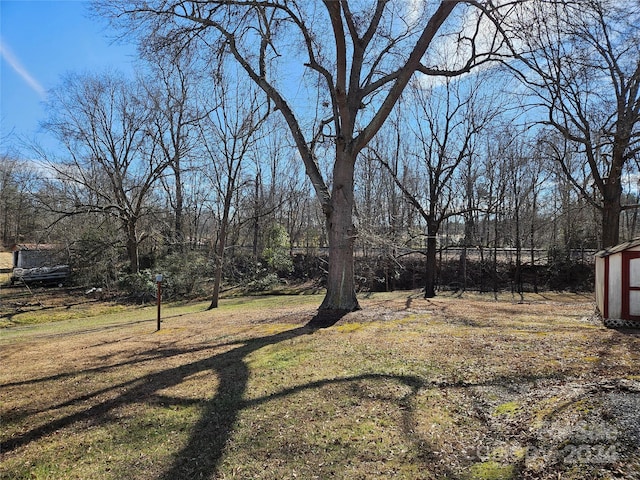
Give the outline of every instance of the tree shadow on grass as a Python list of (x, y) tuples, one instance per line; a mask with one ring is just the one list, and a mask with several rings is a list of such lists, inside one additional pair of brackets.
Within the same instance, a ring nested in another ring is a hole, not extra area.
[[(63, 407), (83, 404), (110, 392), (118, 391), (122, 393), (110, 399), (94, 404), (90, 407), (62, 417), (13, 437), (2, 443), (0, 451), (7, 453), (76, 423), (90, 419), (93, 424), (107, 424), (110, 420), (110, 412), (120, 407), (144, 401), (153, 401), (158, 391), (181, 384), (187, 377), (200, 372), (212, 370), (220, 376), (219, 394), (210, 402), (227, 405), (230, 400), (242, 395), (248, 379), (248, 371), (242, 360), (248, 354), (267, 345), (274, 344), (305, 334), (313, 333), (313, 329), (303, 326), (273, 335), (231, 343), (226, 345), (240, 345), (235, 349), (190, 363), (159, 371), (113, 385), (53, 406), (49, 406), (46, 411)], [(179, 352), (172, 349), (168, 352), (162, 352), (168, 357), (184, 353), (192, 353), (191, 349)], [(102, 368), (89, 370), (93, 373), (102, 372)], [(115, 366), (136, 363), (133, 361), (120, 364)], [(47, 377), (55, 380), (57, 376)], [(80, 375), (85, 372), (75, 372)], [(33, 382), (38, 383), (40, 379)]]
[[(194, 478), (204, 475), (210, 475), (216, 468), (242, 405), (242, 400), (249, 377), (249, 369), (243, 360), (251, 353), (268, 345), (273, 345), (303, 335), (311, 334), (319, 328), (329, 326), (338, 321), (341, 315), (334, 311), (330, 314), (317, 315), (306, 325), (272, 335), (227, 343), (214, 347), (236, 346), (232, 350), (190, 363), (159, 371), (126, 381), (41, 409), (30, 410), (29, 415), (71, 407), (77, 407), (87, 403), (92, 405), (35, 427), (7, 439), (0, 446), (0, 452), (8, 453), (77, 423), (90, 420), (93, 425), (105, 425), (112, 421), (112, 412), (121, 407), (143, 401), (157, 404), (159, 400), (174, 405), (187, 402), (193, 405), (193, 401), (161, 396), (160, 391), (180, 384), (194, 374), (205, 371), (211, 371), (217, 374), (219, 381), (216, 395), (206, 403), (201, 419), (195, 426), (187, 446), (177, 454), (174, 464), (162, 478)], [(142, 360), (133, 360), (116, 365), (89, 369), (86, 373), (98, 374), (116, 367), (160, 357), (169, 357), (193, 352), (194, 350), (169, 349), (168, 351), (160, 350), (150, 357), (146, 355)], [(85, 373), (76, 371), (25, 382), (16, 382), (3, 387), (40, 383)], [(96, 402), (97, 398), (115, 392), (123, 392), (109, 399)], [(15, 413), (13, 420), (19, 419), (20, 414)], [(199, 400), (194, 403), (204, 403)]]
[(304, 326), (276, 334), (249, 340), (232, 350), (210, 359), (206, 368), (214, 370), (219, 380), (216, 396), (206, 403), (198, 421), (193, 427), (188, 443), (175, 457), (173, 464), (160, 478), (169, 480), (210, 477), (216, 470), (221, 458), (226, 444), (231, 435), (239, 413), (242, 408), (243, 398), (249, 378), (249, 369), (244, 360), (251, 353), (268, 345), (273, 345), (303, 335), (313, 333), (314, 329)]
[[(245, 361), (248, 355), (266, 346), (271, 345), (303, 335), (312, 334), (319, 329), (335, 325), (348, 311), (325, 311), (315, 316), (304, 326), (273, 335), (240, 342), (238, 347), (226, 353), (216, 356), (210, 366), (217, 374), (219, 383), (216, 396), (206, 403), (198, 421), (192, 428), (190, 437), (186, 445), (175, 455), (172, 465), (157, 478), (161, 480), (168, 480), (202, 478), (216, 478), (225, 448), (233, 433), (240, 412), (279, 399), (288, 397), (304, 391), (319, 389), (326, 386), (364, 381), (391, 380), (409, 387), (409, 392), (400, 398), (386, 399), (395, 402), (401, 414), (401, 427), (408, 440), (425, 448), (425, 442), (416, 435), (413, 429), (415, 423), (414, 400), (419, 391), (428, 384), (419, 376), (378, 373), (373, 372), (356, 375), (318, 380), (287, 388), (266, 396), (245, 400), (244, 396), (249, 378), (250, 372)], [(430, 464), (432, 460), (428, 446), (419, 456), (420, 460)], [(440, 467), (440, 471), (447, 478), (453, 479), (457, 478), (453, 471)], [(175, 399), (164, 398), (164, 401), (175, 405)]]
[[(250, 354), (266, 346), (273, 345), (305, 335), (311, 335), (320, 328), (334, 325), (346, 312), (325, 312), (316, 316), (306, 325), (263, 337), (234, 341), (214, 347), (231, 347), (230, 350), (186, 364), (158, 371), (66, 401), (47, 410), (70, 407), (78, 407), (89, 403), (91, 406), (63, 416), (8, 439), (0, 448), (3, 453), (11, 452), (32, 442), (40, 440), (65, 428), (88, 421), (95, 426), (106, 426), (113, 422), (117, 409), (142, 402), (169, 407), (197, 405), (201, 408), (200, 418), (191, 428), (190, 435), (183, 448), (176, 452), (171, 463), (157, 478), (163, 480), (202, 478), (214, 478), (219, 468), (226, 446), (232, 436), (241, 411), (279, 398), (286, 397), (305, 390), (318, 389), (326, 385), (371, 380), (394, 380), (409, 387), (409, 393), (399, 400), (398, 408), (402, 411), (405, 433), (411, 438), (412, 400), (420, 389), (425, 386), (424, 380), (417, 376), (370, 373), (315, 381), (286, 389), (267, 396), (249, 400), (244, 398), (250, 375), (246, 360)], [(199, 372), (211, 372), (216, 374), (218, 383), (215, 395), (209, 400), (179, 398), (165, 395), (162, 391), (179, 385)], [(180, 354), (180, 350), (171, 349), (166, 353), (168, 357)], [(101, 396), (121, 392), (108, 399), (97, 401)], [(447, 471), (447, 478), (455, 478), (451, 471)]]

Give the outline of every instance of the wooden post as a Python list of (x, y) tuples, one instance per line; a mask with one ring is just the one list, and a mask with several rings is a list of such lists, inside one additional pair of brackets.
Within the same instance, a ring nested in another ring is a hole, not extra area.
[(159, 331), (161, 327), (161, 307), (162, 289), (161, 285), (163, 278), (162, 274), (157, 274), (155, 280), (156, 278), (157, 288), (157, 331)]

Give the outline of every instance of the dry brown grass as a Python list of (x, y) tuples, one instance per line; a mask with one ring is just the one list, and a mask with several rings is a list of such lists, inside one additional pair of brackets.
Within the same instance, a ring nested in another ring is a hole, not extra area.
[(640, 339), (637, 334), (604, 329), (590, 318), (593, 308), (590, 297), (558, 294), (527, 297), (523, 303), (474, 295), (423, 300), (417, 292), (373, 295), (362, 300), (363, 310), (349, 314), (328, 329), (312, 329), (304, 325), (313, 318), (319, 296), (276, 297), (226, 300), (217, 312), (197, 311), (205, 305), (169, 309), (162, 330), (156, 333), (152, 309), (83, 320), (8, 329), (0, 343), (0, 412), (2, 419), (1, 478), (156, 479), (229, 478), (256, 479), (295, 478), (507, 479), (514, 478), (635, 478), (640, 468), (637, 446), (640, 439)]
[(0, 250), (0, 270), (5, 269), (11, 269), (13, 265), (13, 256), (12, 252), (1, 252)]
[(1, 285), (9, 282), (11, 276), (10, 272), (13, 266), (13, 254), (10, 252), (0, 252), (0, 288), (2, 288)]

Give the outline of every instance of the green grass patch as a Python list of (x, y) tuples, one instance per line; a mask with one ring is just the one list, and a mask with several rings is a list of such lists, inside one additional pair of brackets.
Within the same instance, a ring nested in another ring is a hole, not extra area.
[(281, 308), (289, 306), (300, 306), (305, 305), (317, 307), (322, 300), (322, 295), (318, 294), (300, 294), (298, 295), (272, 295), (254, 296), (232, 297), (223, 299), (220, 303), (220, 307), (232, 311), (242, 311), (243, 308), (250, 307), (252, 310), (255, 309)]
[(354, 332), (363, 328), (363, 325), (359, 323), (349, 323), (341, 325), (340, 325), (336, 327), (337, 330), (341, 332), (346, 333)]
[(496, 415), (506, 415), (508, 416), (513, 415), (520, 411), (521, 407), (519, 403), (514, 401), (504, 403), (495, 408), (494, 413)]
[(268, 345), (246, 358), (248, 365), (252, 370), (268, 369), (266, 370), (285, 370), (294, 368), (300, 365), (312, 356), (313, 351), (306, 346), (294, 345)]
[(470, 468), (469, 477), (470, 480), (510, 480), (514, 478), (515, 473), (515, 469), (513, 465), (505, 465), (492, 461), (483, 462), (475, 464)]
[(64, 307), (30, 311), (22, 313), (16, 313), (10, 316), (10, 319), (0, 319), (0, 328), (4, 327), (30, 325), (86, 318), (91, 317), (107, 316), (124, 312), (130, 312), (131, 308), (124, 305), (116, 304), (101, 304), (83, 308), (75, 307)]

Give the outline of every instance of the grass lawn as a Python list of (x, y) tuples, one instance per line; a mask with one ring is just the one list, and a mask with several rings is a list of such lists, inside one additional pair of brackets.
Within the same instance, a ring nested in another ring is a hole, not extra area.
[(280, 296), (226, 299), (216, 311), (204, 311), (207, 304), (165, 306), (161, 331), (156, 332), (155, 307), (99, 311), (95, 316), (24, 325), (15, 317), (0, 333), (0, 478), (12, 479), (400, 479), (640, 479), (640, 334), (605, 329), (590, 318), (594, 307), (590, 296), (563, 294), (529, 295), (521, 304), (509, 296), (497, 300), (479, 295), (445, 296), (425, 301), (418, 292), (395, 292), (361, 298), (363, 310), (346, 315), (330, 328), (316, 329), (307, 326), (322, 298), (316, 295)]

